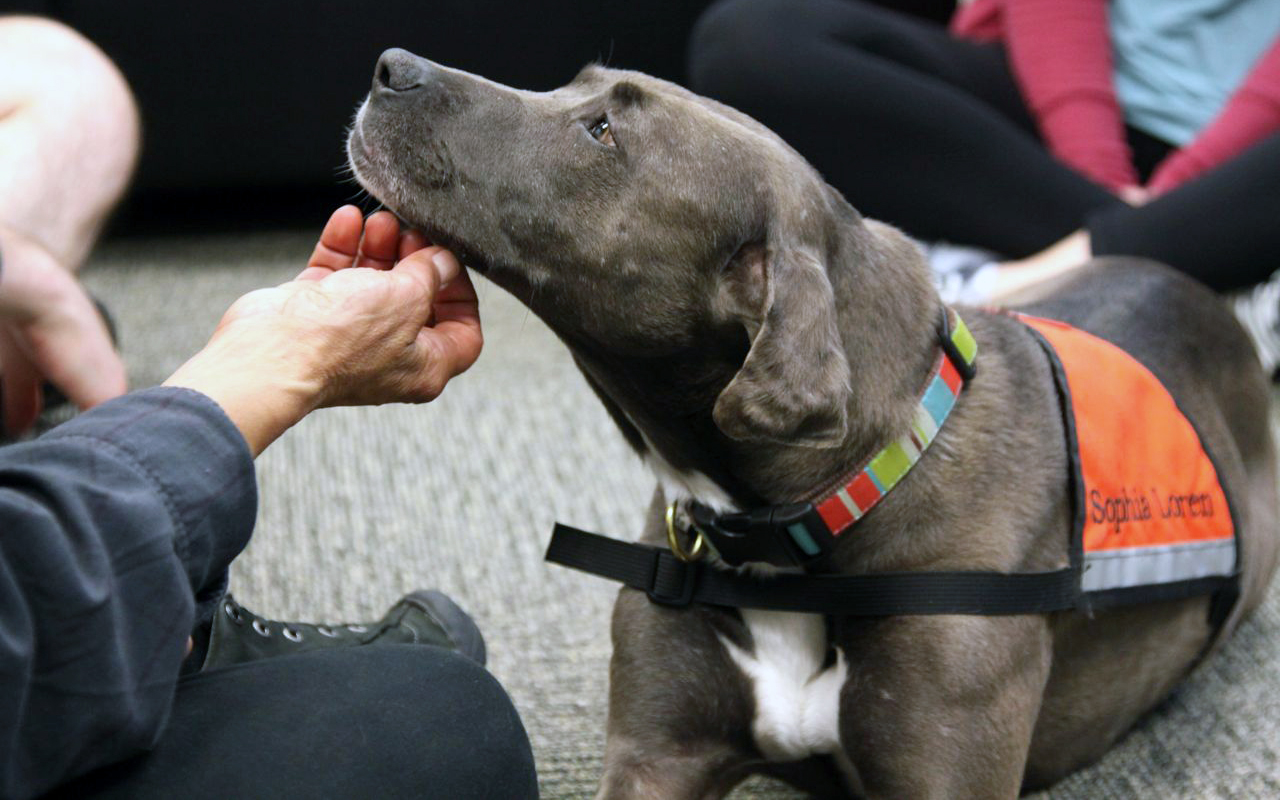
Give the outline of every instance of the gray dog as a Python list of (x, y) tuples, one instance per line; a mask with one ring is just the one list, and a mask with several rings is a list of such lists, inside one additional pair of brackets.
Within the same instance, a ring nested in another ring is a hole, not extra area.
[[(360, 183), (401, 217), (529, 305), (560, 337), (630, 443), (660, 482), (642, 542), (689, 551), (687, 516), (695, 506), (719, 514), (812, 498), (912, 426), (922, 383), (939, 368), (939, 319), (949, 319), (916, 247), (896, 230), (861, 217), (777, 136), (738, 112), (646, 75), (589, 66), (569, 85), (548, 93), (520, 92), (395, 50), (383, 54), (349, 137), (349, 155)], [(719, 798), (751, 772), (770, 772), (816, 794), (894, 798), (995, 798), (1049, 783), (1100, 756), (1260, 602), (1276, 563), (1277, 478), (1268, 422), (1268, 387), (1245, 335), (1215, 296), (1157, 265), (1115, 261), (1086, 268), (1026, 311), (1066, 322), (1122, 347), (1161, 380), (1202, 441), (1230, 503), (1237, 545), (1236, 595), (1169, 594), (1141, 603), (1033, 613), (810, 614), (706, 604), (664, 604), (624, 587), (615, 606), (607, 751), (601, 798)], [(767, 584), (772, 574), (872, 575), (927, 572), (1052, 573), (1079, 563), (1071, 530), (1091, 516), (1108, 531), (1153, 516), (1228, 516), (1207, 494), (1148, 500), (1136, 485), (1113, 497), (1076, 497), (1061, 379), (1040, 338), (1010, 314), (959, 309), (981, 354), (951, 413), (913, 467), (854, 528), (800, 570), (711, 560), (710, 569)]]

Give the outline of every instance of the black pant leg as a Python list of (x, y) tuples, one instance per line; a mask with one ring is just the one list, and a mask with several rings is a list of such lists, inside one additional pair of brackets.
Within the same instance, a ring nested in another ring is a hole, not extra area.
[(451, 651), (420, 645), (386, 645), (315, 651), (259, 661), (194, 675), (180, 682), (169, 725), (153, 752), (88, 775), (54, 793), (51, 798), (157, 800), (328, 798), (440, 798), (444, 800), (513, 800), (538, 796), (532, 754), (526, 733), (505, 691), (484, 668)]
[(1280, 133), (1273, 134), (1250, 148), (1232, 160), (1141, 207), (1118, 206), (1094, 214), (1087, 223), (1095, 255), (1136, 255), (1160, 260), (1192, 276), (1214, 289), (1224, 291), (1262, 282), (1280, 267)]
[(1121, 202), (1052, 157), (1042, 145), (1007, 65), (1002, 47), (954, 39), (939, 25), (854, 0), (722, 0), (702, 17), (691, 40), (690, 81), (693, 88), (746, 112), (772, 128), (814, 164), (864, 214), (896, 224), (914, 236), (982, 246), (1012, 257), (1028, 256), (1081, 227), (1088, 212)]

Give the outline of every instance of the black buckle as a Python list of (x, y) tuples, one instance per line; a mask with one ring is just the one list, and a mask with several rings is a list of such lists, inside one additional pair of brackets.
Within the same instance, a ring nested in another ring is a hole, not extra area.
[(803, 566), (830, 553), (834, 543), (834, 538), (814, 506), (808, 502), (763, 507), (740, 513), (717, 515), (709, 508), (697, 502), (690, 504), (695, 526), (700, 529), (726, 563), (735, 566), (748, 562), (764, 562), (783, 567)]
[[(697, 581), (699, 564), (681, 561), (668, 551), (663, 549), (654, 549), (653, 554), (653, 568), (646, 593), (650, 600), (661, 605), (680, 608), (688, 606), (692, 601)], [(663, 591), (672, 583), (678, 583), (678, 589), (673, 592)]]

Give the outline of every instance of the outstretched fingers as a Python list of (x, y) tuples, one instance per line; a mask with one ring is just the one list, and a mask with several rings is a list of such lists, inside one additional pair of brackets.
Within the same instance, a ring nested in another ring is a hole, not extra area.
[(365, 221), (363, 239), (360, 244), (360, 251), (355, 266), (362, 268), (370, 268), (382, 270), (390, 269), (395, 263), (399, 254), (400, 222), (391, 211), (381, 210), (369, 216)]
[(364, 227), (364, 217), (359, 208), (353, 205), (345, 205), (333, 212), (323, 229), (306, 268), (297, 276), (297, 280), (319, 280), (339, 270), (352, 267), (359, 253), (361, 234)]
[(401, 233), (399, 238), (398, 253), (398, 259), (404, 259), (413, 253), (427, 247), (429, 243), (425, 236), (421, 232), (410, 229)]
[(337, 271), (353, 267), (383, 270), (391, 269), (396, 263), (428, 245), (426, 238), (418, 231), (402, 229), (399, 221), (392, 212), (385, 210), (375, 212), (366, 219), (358, 207), (348, 204), (336, 210), (326, 224), (306, 268), (297, 276), (297, 280), (319, 280)]

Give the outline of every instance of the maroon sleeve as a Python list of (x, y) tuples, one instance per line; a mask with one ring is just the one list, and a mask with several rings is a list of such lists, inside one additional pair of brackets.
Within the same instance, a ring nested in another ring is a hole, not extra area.
[(990, 42), (1001, 41), (1004, 37), (1002, 0), (973, 0), (959, 3), (948, 25), (949, 31), (954, 37), (980, 42)]
[(1254, 66), (1245, 81), (1232, 96), (1214, 121), (1204, 128), (1190, 144), (1168, 156), (1154, 172), (1148, 186), (1153, 194), (1165, 192), (1227, 161), (1269, 134), (1280, 129), (1280, 39), (1277, 39)]
[(1005, 41), (1014, 75), (1051, 152), (1078, 172), (1112, 190), (1139, 184), (1124, 131), (1123, 119), (1112, 80), (1112, 58), (1105, 0), (1005, 0), (1003, 5)]

